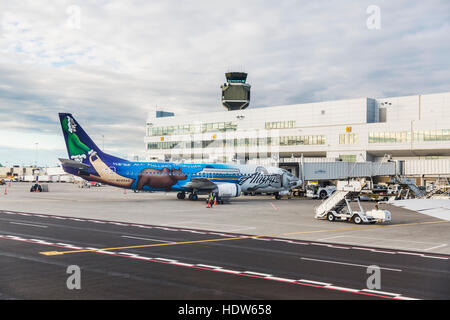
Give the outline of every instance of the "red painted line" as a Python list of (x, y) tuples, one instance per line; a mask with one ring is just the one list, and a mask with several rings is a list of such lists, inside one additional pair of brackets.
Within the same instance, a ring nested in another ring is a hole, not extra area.
[[(334, 288), (329, 288), (325, 286), (314, 285), (306, 283), (294, 282), (278, 279), (273, 279), (265, 277), (248, 274), (227, 272), (226, 270), (216, 269), (212, 269), (195, 266), (180, 265), (172, 262), (167, 262), (153, 259), (145, 257), (135, 256), (122, 255), (117, 253), (112, 252), (98, 251), (92, 251), (93, 253), (97, 253), (117, 256), (131, 259), (135, 259), (153, 262), (166, 264), (181, 267), (197, 269), (230, 274), (240, 276), (255, 278), (267, 280), (287, 283), (330, 290), (341, 291), (349, 293), (371, 296), (387, 299), (402, 300), (401, 297), (384, 296), (371, 293), (363, 292), (357, 292)], [(46, 244), (30, 241), (26, 239), (20, 239), (8, 238), (4, 236), (0, 236), (1, 239), (18, 241), (41, 245), (51, 246), (65, 248), (64, 246), (48, 243)]]

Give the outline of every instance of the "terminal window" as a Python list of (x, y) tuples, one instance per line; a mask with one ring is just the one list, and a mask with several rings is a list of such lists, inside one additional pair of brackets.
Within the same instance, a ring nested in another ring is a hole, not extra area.
[(406, 143), (411, 141), (411, 136), (410, 132), (406, 131), (403, 131), (399, 132), (370, 132), (368, 138), (368, 142), (371, 143)]
[(339, 137), (339, 144), (358, 144), (359, 141), (358, 134), (354, 133), (348, 133), (344, 134), (340, 134)]

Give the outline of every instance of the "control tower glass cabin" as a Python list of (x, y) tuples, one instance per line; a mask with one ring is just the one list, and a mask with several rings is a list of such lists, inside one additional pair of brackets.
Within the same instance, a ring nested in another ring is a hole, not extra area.
[(241, 72), (229, 72), (225, 74), (227, 82), (221, 85), (222, 93), (222, 103), (225, 108), (229, 111), (236, 110), (241, 110), (247, 108), (249, 104), (250, 100), (250, 90), (251, 86), (246, 83), (247, 73)]

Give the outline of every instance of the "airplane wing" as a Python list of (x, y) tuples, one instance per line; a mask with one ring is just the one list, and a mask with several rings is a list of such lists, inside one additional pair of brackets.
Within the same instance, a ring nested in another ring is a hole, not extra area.
[(190, 182), (186, 183), (183, 187), (191, 189), (202, 190), (212, 190), (216, 188), (217, 188), (217, 184), (216, 184), (205, 178), (192, 178)]
[(91, 166), (77, 161), (66, 159), (59, 158), (60, 161), (64, 166), (80, 170), (88, 170)]

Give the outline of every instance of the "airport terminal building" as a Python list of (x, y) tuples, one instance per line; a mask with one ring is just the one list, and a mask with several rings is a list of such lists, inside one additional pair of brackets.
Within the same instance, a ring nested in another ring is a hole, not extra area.
[(386, 98), (365, 98), (257, 108), (241, 109), (162, 117), (150, 114), (147, 123), (145, 142), (147, 161), (222, 162), (230, 162), (279, 165), (298, 161), (301, 156), (311, 160), (344, 161), (381, 161), (388, 157), (394, 160), (405, 160), (404, 165), (410, 175), (431, 169), (430, 174), (450, 175), (450, 92), (444, 93)]

